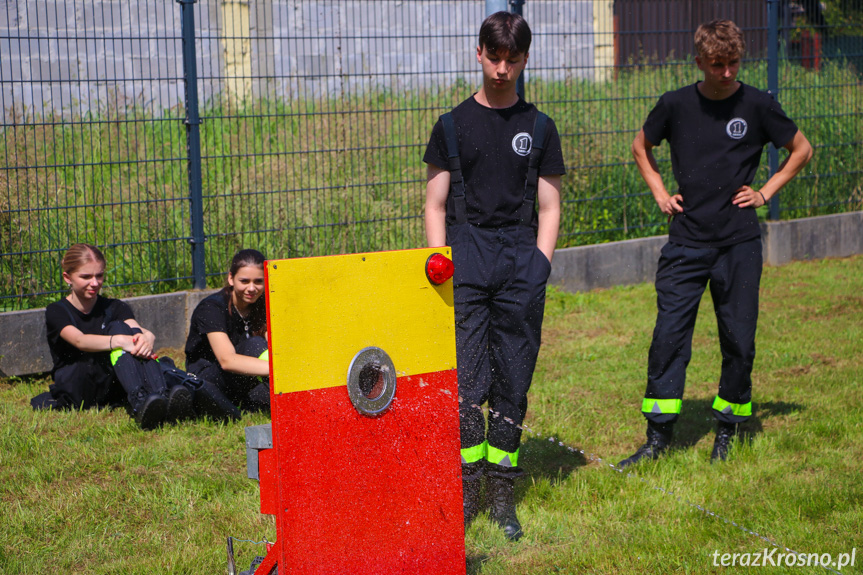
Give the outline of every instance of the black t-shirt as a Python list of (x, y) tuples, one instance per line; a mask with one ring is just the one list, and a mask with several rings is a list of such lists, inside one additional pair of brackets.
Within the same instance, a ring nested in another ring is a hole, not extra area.
[[(523, 202), (531, 135), (537, 113), (537, 108), (521, 99), (513, 106), (505, 109), (493, 109), (480, 105), (472, 96), (453, 109), (452, 113), (458, 139), (459, 153), (464, 181), (468, 222), (476, 226), (494, 228), (512, 225), (519, 223), (518, 212)], [(554, 121), (548, 120), (539, 169), (539, 176), (563, 175), (565, 171), (559, 136)], [(423, 158), (425, 163), (448, 170), (448, 155), (442, 122), (438, 120), (434, 127)], [(451, 193), (447, 200), (446, 225), (455, 224), (454, 200)], [(538, 219), (535, 211), (530, 225), (536, 229)]]
[(694, 84), (664, 94), (650, 113), (643, 127), (646, 140), (657, 146), (664, 139), (669, 141), (673, 172), (683, 199), (683, 212), (675, 216), (670, 228), (670, 241), (694, 247), (723, 247), (760, 237), (760, 229), (754, 208), (740, 208), (732, 204), (732, 198), (741, 186), (751, 184), (758, 168), (764, 145), (771, 142), (778, 148), (788, 145), (798, 130), (794, 122), (786, 116), (778, 102), (769, 94), (744, 84), (731, 96), (722, 100), (711, 100), (703, 96)]
[[(135, 318), (131, 309), (124, 301), (98, 296), (96, 303), (89, 314), (85, 314), (80, 311), (64, 298), (47, 306), (45, 312), (48, 343), (54, 365), (52, 370), (52, 374), (60, 368), (77, 362), (86, 355), (95, 352), (84, 352), (67, 342), (60, 336), (60, 332), (68, 325), (72, 325), (78, 328), (84, 334), (96, 335), (105, 334), (106, 324), (111, 321), (125, 321)], [(108, 351), (95, 353), (104, 354), (107, 360)]]
[(254, 334), (261, 326), (252, 325), (250, 321), (247, 328), (247, 324), (232, 305), (224, 290), (220, 290), (201, 301), (195, 309), (192, 316), (190, 329), (185, 348), (187, 370), (194, 371), (193, 364), (201, 360), (205, 360), (210, 363), (216, 363), (217, 360), (207, 337), (208, 333), (221, 332), (225, 333), (236, 349), (242, 339)]

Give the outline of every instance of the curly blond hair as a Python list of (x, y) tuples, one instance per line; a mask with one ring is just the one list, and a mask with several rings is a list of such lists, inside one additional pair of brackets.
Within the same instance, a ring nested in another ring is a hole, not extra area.
[(716, 19), (707, 23), (701, 24), (696, 31), (694, 36), (695, 46), (699, 56), (703, 58), (732, 57), (742, 57), (745, 51), (745, 43), (742, 32), (738, 26), (731, 20)]

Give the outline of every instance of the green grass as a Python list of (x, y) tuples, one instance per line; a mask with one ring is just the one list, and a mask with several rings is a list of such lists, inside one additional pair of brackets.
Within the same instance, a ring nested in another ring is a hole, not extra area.
[[(430, 131), (439, 114), (467, 97), (476, 88), (467, 81), (434, 90), (383, 90), (323, 100), (254, 100), (235, 108), (208, 104), (202, 112), (201, 138), (206, 271), (219, 275), (240, 247), (256, 247), (271, 259), (418, 247), (425, 243), (421, 217), (424, 200), (425, 167), (421, 160)], [(168, 292), (191, 287), (190, 226), (185, 130), (180, 109), (158, 117), (139, 107), (117, 105), (92, 116), (25, 118), (0, 131), (0, 160), (6, 168), (0, 174), (0, 310), (35, 308), (54, 300), (63, 287), (58, 264), (64, 250), (77, 240), (105, 246), (109, 280), (123, 296)], [(560, 248), (663, 234), (668, 226), (632, 163), (629, 145), (661, 92), (695, 82), (699, 74), (692, 61), (664, 66), (641, 66), (619, 72), (613, 82), (595, 82), (573, 78), (551, 82), (528, 76), (527, 97), (556, 120), (569, 172), (563, 180)], [(780, 195), (784, 219), (856, 210), (863, 208), (863, 173), (860, 146), (863, 141), (863, 100), (854, 67), (834, 58), (816, 72), (785, 63), (780, 68), (780, 101), (817, 148), (815, 159)], [(766, 89), (766, 63), (745, 62), (740, 79)], [(666, 144), (656, 150), (666, 182), (673, 186)], [(761, 183), (768, 177), (766, 156), (756, 179)], [(222, 281), (214, 275), (212, 287)]]
[[(861, 342), (863, 338), (863, 256), (807, 262), (765, 269), (754, 381), (754, 417), (744, 425), (744, 437), (723, 465), (708, 463), (713, 438), (710, 405), (716, 390), (720, 362), (715, 321), (706, 295), (695, 334), (684, 407), (672, 451), (660, 460), (638, 466), (629, 477), (606, 466), (628, 455), (643, 441), (644, 421), (638, 410), (645, 383), (646, 355), (655, 316), (654, 290), (649, 284), (576, 294), (549, 291), (543, 344), (532, 392), (521, 461), (530, 474), (518, 488), (519, 512), (527, 535), (517, 543), (508, 543), (483, 515), (465, 536), (469, 573), (488, 575), (567, 573), (623, 574), (748, 572), (748, 568), (714, 568), (712, 553), (756, 553), (772, 545), (725, 520), (732, 521), (777, 543), (803, 553), (849, 553), (857, 547), (857, 564), (842, 573), (862, 573), (863, 551), (863, 410)], [(226, 426), (200, 420), (149, 433), (138, 430), (123, 410), (40, 414), (29, 409), (29, 398), (47, 387), (45, 379), (13, 379), (0, 382), (0, 573), (225, 573), (225, 537), (271, 542), (277, 536), (272, 518), (258, 514), (258, 483), (246, 478), (243, 427), (267, 421), (260, 414)], [(263, 547), (241, 542), (235, 545), (242, 569)], [(770, 573), (822, 573), (825, 569), (775, 567)]]

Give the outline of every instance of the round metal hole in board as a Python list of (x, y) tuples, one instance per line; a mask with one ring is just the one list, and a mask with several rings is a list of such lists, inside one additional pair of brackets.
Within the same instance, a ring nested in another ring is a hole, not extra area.
[(376, 347), (368, 347), (359, 351), (352, 360), (348, 370), (347, 385), (349, 398), (357, 411), (366, 416), (375, 417), (382, 415), (389, 407), (395, 397), (396, 387), (396, 372), (392, 360), (384, 350)]

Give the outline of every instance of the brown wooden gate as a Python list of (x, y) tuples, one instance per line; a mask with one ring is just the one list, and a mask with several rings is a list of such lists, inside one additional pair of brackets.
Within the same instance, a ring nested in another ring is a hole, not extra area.
[(619, 67), (648, 62), (654, 63), (685, 59), (689, 55), (694, 55), (693, 33), (699, 24), (718, 18), (732, 19), (743, 31), (747, 45), (747, 57), (763, 56), (767, 43), (767, 0), (614, 0), (615, 51), (615, 65)]

